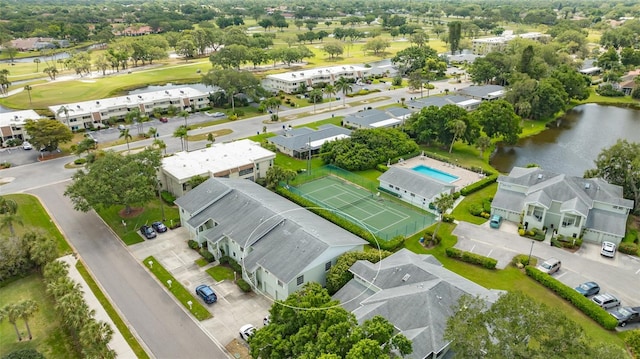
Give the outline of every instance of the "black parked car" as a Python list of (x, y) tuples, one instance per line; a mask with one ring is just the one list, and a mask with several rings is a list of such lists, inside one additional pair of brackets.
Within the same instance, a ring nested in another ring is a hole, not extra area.
[(162, 222), (158, 221), (154, 222), (153, 222), (151, 226), (157, 233), (163, 233), (167, 231), (168, 229)]
[(618, 320), (618, 325), (623, 327), (630, 323), (640, 322), (640, 307), (622, 307), (609, 313), (613, 316)]
[(157, 235), (153, 228), (149, 226), (145, 225), (143, 225), (142, 227), (141, 225), (140, 231), (145, 238), (148, 239), (152, 239), (156, 237)]

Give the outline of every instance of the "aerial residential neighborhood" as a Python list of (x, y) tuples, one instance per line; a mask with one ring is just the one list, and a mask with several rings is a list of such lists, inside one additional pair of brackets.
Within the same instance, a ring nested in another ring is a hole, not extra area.
[(640, 358), (640, 142), (640, 49), (640, 6), (632, 2), (528, 2), (465, 0), (455, 3), (407, 2), (298, 2), (289, 4), (221, 2), (68, 1), (63, 5), (38, 0), (0, 5), (0, 358), (418, 358)]

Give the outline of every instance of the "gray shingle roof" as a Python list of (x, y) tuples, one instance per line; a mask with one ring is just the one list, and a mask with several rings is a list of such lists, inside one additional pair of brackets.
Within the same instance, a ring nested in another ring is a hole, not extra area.
[(253, 272), (258, 265), (263, 267), (286, 284), (297, 276), (319, 256), (324, 252), (339, 247), (349, 247), (367, 243), (354, 235), (251, 181), (238, 179), (211, 178), (176, 201), (179, 206), (199, 213), (187, 221), (189, 224), (198, 225), (211, 218), (217, 225), (202, 234), (207, 238), (216, 241), (225, 236), (250, 249), (244, 258), (244, 267)]
[(498, 298), (499, 292), (484, 288), (446, 269), (430, 255), (419, 255), (403, 249), (376, 264), (365, 261), (358, 261), (352, 266), (351, 271), (366, 280), (373, 280), (374, 287), (368, 289), (364, 283), (353, 279), (333, 296), (341, 301), (345, 308), (352, 311), (360, 323), (377, 315), (381, 315), (389, 320), (403, 334), (413, 341), (413, 352), (408, 358), (423, 358), (430, 353), (440, 351), (448, 343), (443, 337), (447, 319), (454, 314), (452, 308), (463, 294), (478, 296), (492, 303)]
[(478, 86), (471, 86), (458, 90), (458, 93), (463, 95), (470, 96), (476, 98), (482, 98), (486, 97), (491, 93), (505, 90), (504, 86), (494, 85), (480, 85)]
[(589, 217), (587, 218), (586, 227), (599, 231), (616, 235), (620, 237), (625, 237), (627, 216), (597, 209), (591, 209)]
[(457, 104), (466, 101), (470, 100), (470, 98), (465, 96), (455, 95), (447, 95), (443, 96), (434, 96), (421, 98), (406, 102), (409, 107), (421, 109), (431, 106), (442, 107), (449, 104)]
[(363, 126), (369, 126), (372, 124), (390, 119), (394, 116), (388, 114), (383, 111), (375, 109), (370, 109), (345, 116), (344, 123), (352, 123), (357, 124)]
[(306, 127), (289, 130), (287, 135), (279, 135), (268, 139), (269, 142), (295, 151), (301, 151), (307, 149), (308, 143), (333, 137), (339, 135), (351, 135), (351, 130), (330, 124), (319, 126), (318, 130), (314, 130)]
[(424, 175), (422, 175), (412, 170), (398, 167), (391, 167), (377, 179), (380, 181), (385, 181), (393, 184), (401, 188), (416, 194), (425, 198), (431, 198), (448, 189), (455, 188), (455, 186), (445, 183), (436, 180)]

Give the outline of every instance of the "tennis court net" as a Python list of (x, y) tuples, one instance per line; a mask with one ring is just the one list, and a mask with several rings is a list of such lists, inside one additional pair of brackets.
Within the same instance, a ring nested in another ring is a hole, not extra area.
[(342, 210), (348, 208), (353, 207), (373, 197), (373, 194), (371, 194), (359, 198), (351, 202), (349, 202), (345, 204), (338, 207), (337, 208), (338, 210)]

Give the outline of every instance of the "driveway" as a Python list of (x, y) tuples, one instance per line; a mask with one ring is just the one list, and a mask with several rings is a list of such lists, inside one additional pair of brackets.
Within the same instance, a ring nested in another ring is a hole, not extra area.
[(459, 238), (455, 247), (497, 259), (499, 268), (504, 268), (516, 254), (529, 254), (532, 250), (532, 256), (542, 260), (554, 257), (562, 260), (562, 269), (553, 277), (572, 287), (584, 281), (594, 281), (600, 284), (603, 292), (609, 292), (617, 296), (622, 302), (622, 306), (640, 306), (640, 259), (618, 252), (613, 260), (599, 255), (600, 245), (584, 243), (580, 249), (574, 253), (558, 248), (550, 246), (548, 241), (544, 242), (536, 242), (518, 235), (516, 225), (505, 221), (499, 230), (489, 228), (486, 224), (478, 226), (465, 222), (460, 222), (452, 233)]
[(199, 254), (187, 246), (188, 234), (184, 228), (179, 228), (158, 235), (156, 239), (147, 241), (130, 246), (129, 249), (139, 262), (151, 255), (167, 269), (184, 287), (193, 292), (198, 284), (206, 284), (211, 286), (218, 296), (218, 301), (211, 305), (206, 305), (200, 298), (195, 297), (212, 312), (213, 318), (199, 322), (216, 340), (224, 346), (239, 336), (239, 328), (245, 324), (252, 324), (257, 328), (262, 327), (262, 321), (272, 305), (272, 301), (258, 294), (242, 292), (236, 284), (231, 281), (217, 282), (204, 271), (216, 263), (210, 264), (204, 267), (200, 267), (195, 264), (195, 260), (201, 258)]
[(63, 194), (68, 181), (34, 189), (29, 192), (39, 197), (65, 236), (87, 265), (109, 297), (154, 358), (227, 358), (226, 354), (200, 326), (156, 281), (130, 253), (120, 240), (100, 218), (95, 212), (81, 213), (74, 210), (71, 203)]

